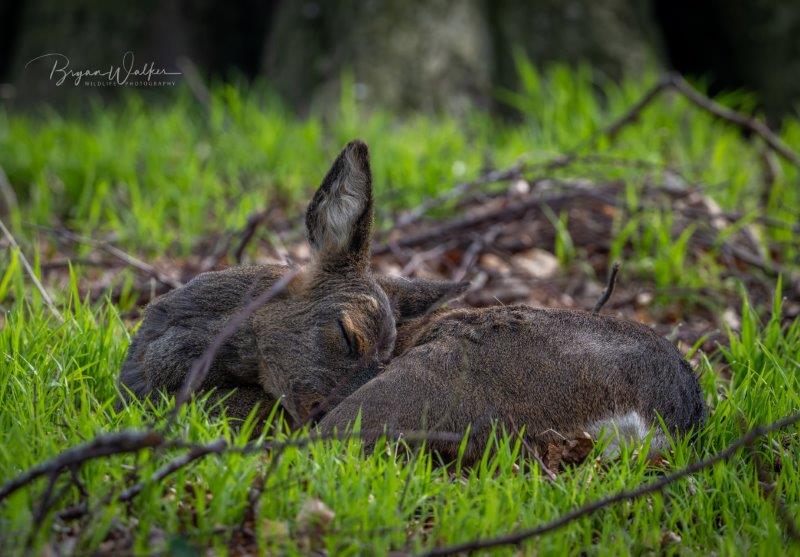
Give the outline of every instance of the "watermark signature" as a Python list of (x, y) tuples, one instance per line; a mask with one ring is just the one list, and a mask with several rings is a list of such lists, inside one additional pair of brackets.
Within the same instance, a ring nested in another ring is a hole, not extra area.
[(111, 65), (107, 68), (99, 69), (82, 68), (76, 69), (71, 67), (70, 60), (66, 55), (59, 53), (47, 53), (30, 60), (25, 66), (26, 70), (32, 63), (41, 61), (52, 64), (48, 78), (59, 87), (67, 83), (71, 83), (75, 86), (93, 87), (114, 86), (140, 87), (169, 86), (175, 85), (174, 76), (179, 76), (182, 72), (173, 72), (161, 67), (157, 67), (152, 61), (136, 65), (134, 54), (130, 50), (124, 54), (120, 65)]

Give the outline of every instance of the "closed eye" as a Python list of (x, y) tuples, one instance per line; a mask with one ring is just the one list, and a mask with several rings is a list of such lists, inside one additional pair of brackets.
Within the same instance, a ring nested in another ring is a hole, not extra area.
[(337, 323), (339, 327), (342, 336), (346, 344), (348, 351), (348, 355), (353, 356), (357, 354), (355, 343), (351, 337), (347, 329), (344, 325), (341, 319), (337, 319)]

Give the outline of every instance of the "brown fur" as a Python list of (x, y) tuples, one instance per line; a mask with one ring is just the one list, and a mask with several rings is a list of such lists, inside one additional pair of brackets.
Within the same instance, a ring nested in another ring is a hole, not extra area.
[[(264, 305), (222, 346), (200, 388), (216, 400), (224, 398), (227, 413), (241, 420), (259, 403), (261, 420), (278, 400), (296, 425), (333, 407), (319, 426), (326, 431), (347, 428), (361, 411), (363, 431), (382, 431), (384, 426), (406, 430), (473, 431), (465, 460), (478, 458), (493, 424), (539, 436), (555, 431), (568, 435), (618, 415), (633, 412), (653, 427), (659, 415), (672, 432), (683, 433), (704, 422), (706, 409), (693, 371), (671, 344), (640, 324), (582, 312), (534, 309), (522, 306), (464, 310), (439, 310), (441, 303), (460, 294), (467, 284), (373, 276), (369, 269), (372, 222), (372, 184), (366, 145), (353, 141), (340, 153), (309, 205), (305, 223), (314, 258), (284, 291)], [(156, 299), (147, 309), (142, 324), (131, 345), (119, 379), (124, 392), (140, 397), (179, 391), (190, 368), (233, 316), (287, 272), (287, 266), (263, 265), (202, 274), (185, 286)], [(449, 458), (456, 454), (456, 443), (431, 444)]]
[[(396, 346), (402, 351), (385, 370), (334, 408), (319, 424), (322, 431), (345, 430), (361, 412), (361, 431), (369, 435), (384, 430), (433, 430), (462, 433), (471, 428), (472, 436), (464, 459), (469, 463), (481, 455), (493, 423), (513, 431), (524, 427), (527, 434), (542, 439), (557, 432), (567, 436), (589, 429), (592, 424), (610, 417), (636, 412), (651, 426), (658, 427), (657, 415), (661, 417), (671, 432), (684, 433), (704, 422), (706, 410), (698, 382), (689, 365), (669, 342), (641, 324), (584, 312), (514, 306), (442, 311), (417, 321), (415, 326), (407, 328)], [(459, 443), (430, 443), (446, 457), (455, 457)]]
[[(283, 292), (265, 303), (219, 350), (199, 390), (215, 390), (214, 399), (224, 398), (227, 413), (242, 419), (260, 402), (260, 418), (264, 417), (278, 399), (296, 425), (303, 422), (345, 397), (376, 374), (393, 354), (397, 323), (420, 316), (444, 300), (460, 294), (467, 285), (432, 281), (411, 281), (375, 276), (368, 270), (372, 237), (372, 186), (367, 147), (360, 140), (349, 143), (334, 162), (310, 204), (306, 216), (306, 228), (314, 258)], [(186, 285), (159, 298), (147, 307), (141, 327), (133, 340), (120, 375), (121, 391), (143, 398), (158, 392), (173, 394), (180, 389), (193, 362), (198, 359), (227, 322), (253, 298), (267, 289), (289, 270), (286, 266), (262, 265), (204, 273)]]

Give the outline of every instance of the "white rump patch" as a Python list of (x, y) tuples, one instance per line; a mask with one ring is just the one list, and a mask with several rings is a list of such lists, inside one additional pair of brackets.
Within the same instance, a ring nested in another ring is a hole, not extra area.
[(321, 245), (327, 247), (334, 247), (340, 249), (346, 248), (350, 241), (354, 223), (365, 207), (367, 199), (366, 193), (368, 181), (368, 177), (354, 160), (352, 152), (348, 152), (345, 156), (346, 168), (338, 178), (331, 186), (328, 193), (318, 206), (318, 213), (324, 217), (322, 231), (323, 235)]
[[(645, 440), (650, 431), (650, 425), (637, 411), (632, 411), (625, 414), (616, 414), (593, 423), (588, 426), (587, 431), (595, 439), (600, 439), (603, 435), (610, 436), (609, 443), (605, 450), (605, 457), (615, 456), (619, 453), (621, 445), (638, 444)], [(650, 454), (658, 452), (666, 446), (666, 439), (659, 426), (654, 426), (650, 447)]]

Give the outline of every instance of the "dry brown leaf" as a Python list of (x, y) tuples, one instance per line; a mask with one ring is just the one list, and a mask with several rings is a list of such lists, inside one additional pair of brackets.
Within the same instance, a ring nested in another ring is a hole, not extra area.
[(552, 471), (560, 471), (565, 469), (567, 465), (577, 465), (582, 463), (587, 457), (595, 446), (590, 434), (583, 432), (574, 438), (567, 438), (549, 441), (547, 445), (544, 460), (547, 467)]
[(668, 468), (670, 465), (670, 463), (665, 457), (662, 453), (655, 453), (648, 455), (647, 460), (650, 465), (654, 467), (661, 468)]

